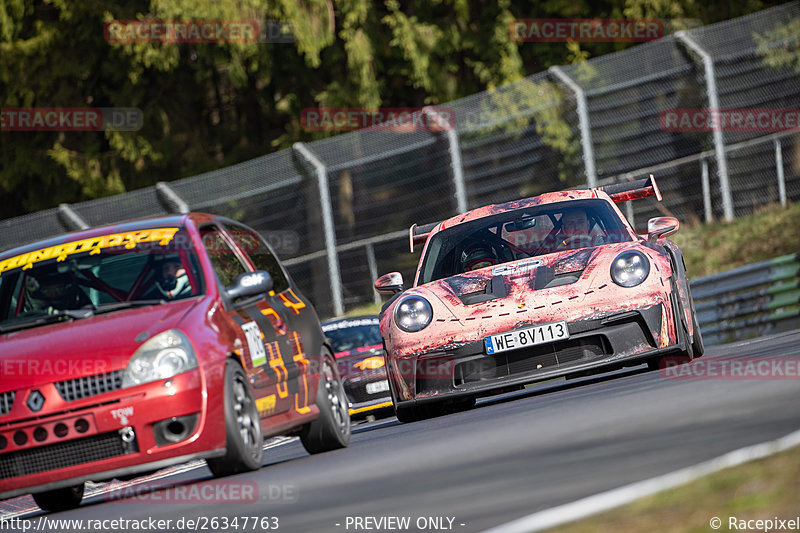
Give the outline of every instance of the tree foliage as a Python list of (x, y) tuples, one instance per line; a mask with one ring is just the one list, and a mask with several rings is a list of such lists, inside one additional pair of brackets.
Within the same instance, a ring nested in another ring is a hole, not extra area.
[[(499, 88), (555, 64), (571, 63), (630, 45), (618, 43), (572, 44), (514, 42), (509, 35), (508, 26), (514, 18), (640, 17), (697, 20), (708, 23), (764, 8), (764, 2), (753, 0), (735, 6), (716, 0), (702, 4), (694, 0), (556, 0), (511, 2), (507, 0), (133, 0), (129, 2), (50, 0), (0, 0), (0, 107), (134, 107), (143, 110), (144, 126), (137, 132), (0, 132), (0, 219), (57, 205), (110, 195), (232, 164), (326, 134), (304, 131), (299, 124), (302, 109), (319, 106), (418, 106), (443, 103), (487, 89)], [(279, 20), (291, 25), (294, 43), (108, 43), (102, 24), (117, 19), (236, 19)], [(551, 109), (536, 127), (555, 149), (570, 152), (572, 144)], [(551, 87), (532, 84), (500, 97), (501, 105), (516, 106), (515, 97), (542, 98), (543, 110), (553, 95)]]

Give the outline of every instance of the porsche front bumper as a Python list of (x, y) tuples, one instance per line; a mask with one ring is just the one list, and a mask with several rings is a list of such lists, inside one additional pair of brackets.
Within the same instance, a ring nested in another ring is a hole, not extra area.
[(483, 341), (470, 343), (456, 348), (430, 352), (409, 357), (390, 360), (396, 403), (400, 406), (411, 406), (417, 403), (466, 396), (476, 396), (539, 381), (597, 371), (608, 371), (621, 367), (642, 364), (649, 359), (684, 351), (683, 339), (673, 338), (665, 333), (665, 308), (659, 305), (607, 315), (600, 318), (568, 322), (569, 339), (487, 355)]

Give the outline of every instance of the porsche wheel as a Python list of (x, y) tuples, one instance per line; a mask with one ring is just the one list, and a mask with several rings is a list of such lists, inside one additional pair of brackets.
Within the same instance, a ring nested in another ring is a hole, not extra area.
[(409, 423), (418, 421), (427, 418), (424, 411), (419, 406), (403, 407), (396, 405), (394, 407), (396, 418), (402, 423)]
[(34, 494), (32, 496), (36, 504), (43, 510), (53, 512), (62, 511), (77, 508), (81, 503), (84, 493), (85, 483), (81, 484)]
[(449, 402), (429, 402), (419, 405), (408, 407), (402, 407), (395, 404), (395, 414), (399, 421), (403, 423), (408, 423), (459, 412), (474, 408), (477, 400), (471, 396), (465, 399), (461, 399)]
[(226, 454), (221, 457), (207, 460), (208, 467), (215, 476), (219, 477), (249, 471), (257, 470), (261, 467), (263, 454), (263, 439), (259, 415), (257, 410), (253, 393), (246, 376), (240, 364), (232, 360), (228, 360), (226, 364), (226, 372), (224, 398), (225, 406)]
[[(684, 303), (677, 289), (677, 284), (673, 279), (672, 284), (673, 306), (675, 317), (675, 326), (679, 342), (683, 340), (684, 349), (679, 357), (685, 358), (685, 362), (689, 362), (695, 357), (693, 344), (689, 334), (687, 322), (684, 311), (685, 307)], [(694, 320), (693, 306), (690, 299), (688, 308)]]
[[(677, 342), (684, 345), (684, 350), (677, 355), (659, 356), (649, 359), (647, 362), (648, 369), (652, 371), (658, 370), (664, 366), (666, 360), (683, 364), (690, 363), (697, 355), (695, 350), (696, 344), (695, 340), (699, 339), (701, 350), (702, 348), (702, 338), (698, 335), (694, 338), (690, 338), (685, 317), (683, 303), (677, 290), (677, 285), (674, 279), (671, 279), (671, 290), (670, 299), (675, 319), (675, 328), (677, 336)], [(690, 308), (693, 324), (696, 324), (693, 301), (691, 301), (691, 292), (690, 295)], [(699, 334), (699, 328), (695, 329)]]
[(701, 357), (704, 353), (704, 345), (700, 328), (697, 320), (697, 316), (694, 302), (691, 290), (688, 286), (688, 279), (687, 282), (687, 288), (689, 296), (689, 305), (691, 312), (693, 328), (692, 341), (693, 357)]
[(325, 353), (322, 358), (322, 365), (316, 399), (320, 413), (317, 419), (305, 425), (300, 434), (300, 440), (306, 450), (312, 454), (324, 452), (346, 447), (349, 443), (351, 434), (349, 410), (349, 405), (340, 377), (331, 362), (331, 357)]

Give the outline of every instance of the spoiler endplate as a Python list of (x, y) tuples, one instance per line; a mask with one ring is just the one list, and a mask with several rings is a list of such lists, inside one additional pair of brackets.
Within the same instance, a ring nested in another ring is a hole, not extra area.
[(421, 226), (414, 224), (409, 228), (409, 240), (410, 252), (413, 253), (416, 245), (423, 244), (425, 243), (433, 230), (441, 222), (435, 222), (433, 223), (425, 224)]
[(661, 201), (662, 197), (654, 177), (651, 173), (648, 178), (641, 179), (623, 183), (608, 185), (596, 188), (607, 194), (616, 203), (644, 198), (650, 196), (655, 196), (657, 201)]

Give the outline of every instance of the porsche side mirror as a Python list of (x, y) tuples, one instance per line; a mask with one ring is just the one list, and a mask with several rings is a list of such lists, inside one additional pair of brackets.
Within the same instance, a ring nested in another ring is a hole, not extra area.
[(231, 300), (236, 300), (237, 298), (254, 296), (272, 291), (273, 283), (270, 274), (262, 270), (255, 270), (257, 271), (240, 274), (236, 279), (233, 285), (226, 287), (225, 291)]
[(403, 291), (404, 290), (402, 273), (397, 272), (391, 272), (380, 277), (375, 281), (374, 286), (375, 289), (378, 293), (392, 295)]
[(648, 220), (648, 232), (647, 237), (649, 242), (655, 242), (658, 238), (676, 233), (679, 227), (679, 222), (677, 218), (673, 217), (655, 217)]

